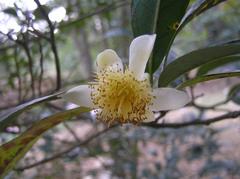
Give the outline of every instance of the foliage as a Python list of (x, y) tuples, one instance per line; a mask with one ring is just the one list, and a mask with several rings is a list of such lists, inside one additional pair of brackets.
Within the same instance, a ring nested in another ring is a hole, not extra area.
[(209, 47), (204, 49), (197, 50), (178, 58), (173, 62), (167, 65), (166, 67), (161, 74), (159, 80), (159, 85), (161, 86), (165, 86), (167, 85), (178, 77), (195, 68), (211, 62), (215, 62), (225, 57), (238, 54), (240, 49), (240, 47), (239, 43), (233, 43), (229, 44), (226, 44), (218, 46), (213, 47)]
[(88, 110), (90, 109), (82, 108), (77, 108), (72, 110), (62, 112), (51, 116), (44, 119), (36, 123), (29, 129), (23, 133), (19, 136), (7, 143), (6, 143), (0, 147), (0, 154), (1, 158), (0, 162), (1, 168), (0, 173), (3, 178), (6, 174), (15, 164), (32, 146), (44, 132), (65, 120), (72, 118), (72, 117), (80, 114), (81, 113), (90, 111)]
[[(104, 171), (110, 171), (111, 177), (134, 178), (144, 177), (167, 178), (177, 178), (186, 176), (182, 169), (178, 168), (178, 163), (186, 160), (191, 163), (197, 160), (204, 160), (204, 164), (199, 167), (196, 177), (215, 175), (214, 171), (225, 169), (234, 175), (239, 175), (239, 162), (234, 160), (231, 164), (222, 158), (215, 160), (214, 155), (218, 155), (221, 145), (213, 138), (226, 129), (210, 127), (195, 128), (196, 125), (209, 125), (216, 122), (233, 118), (239, 118), (240, 114), (239, 107), (240, 103), (239, 64), (240, 47), (239, 42), (239, 29), (232, 19), (238, 19), (240, 3), (236, 1), (214, 0), (131, 0), (112, 1), (103, 0), (51, 1), (41, 4), (38, 0), (34, 0), (36, 8), (29, 9), (19, 2), (8, 6), (1, 2), (0, 7), (4, 16), (5, 28), (0, 27), (0, 93), (1, 97), (0, 104), (0, 124), (2, 144), (0, 148), (0, 176), (4, 178), (11, 171), (22, 171), (65, 157), (64, 162), (68, 163), (75, 162), (83, 167), (84, 158), (103, 158)], [(134, 128), (130, 125), (120, 127), (116, 125), (107, 128), (95, 121), (93, 113), (87, 113), (90, 109), (80, 108), (68, 110), (69, 104), (64, 103), (60, 100), (62, 92), (58, 92), (64, 87), (85, 83), (91, 77), (94, 66), (94, 59), (101, 50), (109, 48), (118, 49), (119, 54), (126, 59), (128, 52), (128, 45), (132, 37), (130, 27), (134, 36), (156, 33), (157, 38), (147, 70), (151, 75), (153, 86), (157, 83), (159, 87), (173, 86), (183, 90), (187, 89), (192, 96), (192, 102), (183, 110), (187, 111), (185, 115), (174, 115), (174, 122), (165, 121), (172, 113), (168, 111), (156, 112), (156, 122), (144, 123)], [(219, 80), (223, 78), (233, 79), (233, 83), (227, 84), (228, 90), (222, 102), (214, 101), (215, 105), (208, 105), (214, 94), (203, 104), (198, 104), (198, 84), (204, 85), (206, 81)], [(47, 152), (46, 158), (28, 164), (19, 162), (36, 142), (36, 148), (42, 148), (42, 153)], [(59, 146), (55, 134), (61, 134), (66, 130), (74, 140), (70, 141), (61, 141)], [(52, 19), (50, 14), (60, 7), (65, 10), (56, 15), (66, 14), (60, 21)], [(213, 116), (208, 116), (208, 112), (216, 112), (222, 104), (226, 107), (225, 114)], [(85, 125), (93, 130), (84, 135), (84, 141), (78, 137), (78, 129), (84, 133)], [(82, 177), (89, 175), (97, 176), (98, 169), (86, 172), (81, 167)], [(151, 162), (144, 162), (140, 165), (144, 153), (152, 158)], [(200, 143), (188, 141), (188, 136), (199, 139)], [(228, 102), (232, 102), (237, 106), (229, 111)], [(180, 144), (187, 148), (184, 152), (178, 148)], [(7, 20), (15, 23), (14, 27), (8, 26)], [(56, 152), (52, 155), (48, 155), (50, 148)], [(42, 144), (37, 144), (42, 138), (46, 142)], [(159, 157), (163, 150), (167, 154)], [(10, 130), (15, 128), (19, 129), (15, 132)], [(57, 169), (57, 173), (61, 174), (61, 169)], [(193, 126), (185, 129), (178, 128)], [(66, 148), (60, 147), (66, 144)], [(226, 178), (226, 174), (220, 174)], [(167, 128), (162, 130), (157, 128)]]
[[(164, 56), (167, 54), (179, 25), (180, 22), (189, 4), (189, 0), (180, 1), (176, 0), (150, 0), (152, 1), (144, 0), (134, 0), (132, 4), (132, 22), (133, 32), (135, 37), (140, 35), (152, 33), (156, 33), (157, 37), (154, 48), (152, 56), (152, 60), (148, 64), (148, 71), (151, 75), (157, 69), (163, 60)], [(169, 12), (173, 12), (169, 16)]]

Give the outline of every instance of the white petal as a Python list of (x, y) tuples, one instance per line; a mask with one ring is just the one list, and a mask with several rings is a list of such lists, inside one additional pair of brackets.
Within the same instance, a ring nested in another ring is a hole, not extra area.
[(143, 80), (148, 80), (150, 83), (150, 77), (149, 73), (144, 73), (143, 78)]
[(155, 97), (153, 101), (153, 106), (151, 107), (153, 111), (158, 111), (173, 110), (182, 107), (191, 101), (188, 95), (188, 94), (183, 91), (177, 90), (173, 88), (158, 88), (153, 90), (153, 94)]
[(152, 35), (143, 35), (138, 37), (133, 40), (130, 46), (129, 53), (129, 69), (133, 72), (135, 76), (138, 80), (142, 80), (143, 76), (146, 66), (148, 60), (152, 51), (156, 37), (156, 34)]
[(147, 119), (146, 119), (142, 122), (151, 122), (155, 121), (155, 116), (153, 112), (149, 112), (148, 114), (147, 112)]
[(89, 86), (87, 85), (81, 85), (76, 87), (75, 87), (67, 91), (63, 96), (63, 98), (67, 101), (78, 105), (84, 107), (88, 107), (93, 108), (94, 106), (91, 100), (91, 90)]
[(97, 67), (98, 69), (96, 70), (100, 71), (106, 68), (107, 67), (114, 65), (115, 66), (114, 69), (115, 69), (117, 65), (117, 69), (121, 69), (121, 70), (123, 69), (123, 65), (121, 60), (120, 58), (114, 50), (110, 49), (107, 49), (102, 52), (98, 54), (96, 61)]

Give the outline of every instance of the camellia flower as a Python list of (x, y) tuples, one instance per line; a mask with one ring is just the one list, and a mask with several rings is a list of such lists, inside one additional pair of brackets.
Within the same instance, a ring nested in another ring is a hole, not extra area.
[(97, 115), (97, 119), (105, 122), (109, 124), (116, 123), (132, 123), (137, 124), (154, 120), (154, 116), (153, 111), (163, 111), (176, 109), (185, 105), (189, 102), (189, 97), (185, 92), (170, 88), (160, 88), (152, 89), (148, 78), (148, 74), (144, 73), (146, 65), (154, 45), (156, 34), (152, 35), (143, 35), (136, 38), (131, 43), (129, 51), (129, 67), (124, 69), (122, 62), (116, 52), (110, 49), (105, 50), (98, 55), (96, 60), (97, 66), (97, 72), (95, 81), (91, 82), (87, 85), (81, 85), (73, 88), (66, 92), (63, 97), (68, 101), (76, 104), (80, 106), (89, 107), (96, 110)]

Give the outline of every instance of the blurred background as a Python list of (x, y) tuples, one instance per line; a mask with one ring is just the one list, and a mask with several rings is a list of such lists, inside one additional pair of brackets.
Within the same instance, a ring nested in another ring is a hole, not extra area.
[[(194, 126), (178, 128), (155, 128), (129, 125), (107, 127), (103, 124), (95, 120), (94, 112), (76, 117), (61, 124), (45, 133), (41, 138), (7, 177), (8, 178), (84, 178), (88, 179), (97, 178), (101, 179), (116, 178), (149, 178), (153, 179), (196, 178), (226, 179), (231, 178), (240, 178), (240, 123), (239, 118), (223, 121), (207, 126)], [(55, 91), (64, 90), (85, 83), (93, 77), (95, 69), (95, 59), (98, 53), (105, 49), (110, 48), (116, 51), (127, 65), (129, 45), (133, 37), (131, 27), (131, 0), (45, 0), (37, 1), (42, 5), (40, 6), (33, 0), (0, 0), (0, 111), (4, 110), (35, 98), (47, 95)], [(195, 49), (233, 40), (240, 38), (240, 0), (230, 0), (213, 8), (196, 18), (183, 29), (174, 42), (169, 59), (171, 61), (178, 57)], [(236, 95), (230, 101), (229, 94), (233, 86), (239, 84), (239, 78), (229, 78), (203, 83), (188, 89), (194, 99), (192, 103), (184, 108), (169, 112), (160, 120), (170, 122), (178, 122), (199, 119), (208, 119), (240, 108), (240, 96)], [(36, 121), (53, 113), (76, 107), (59, 100), (33, 108), (21, 115), (15, 123), (0, 134), (0, 143), (8, 141), (27, 129)], [(237, 61), (215, 69), (209, 72), (226, 72), (240, 69), (240, 62)], [(194, 76), (196, 71), (189, 72), (188, 77)]]

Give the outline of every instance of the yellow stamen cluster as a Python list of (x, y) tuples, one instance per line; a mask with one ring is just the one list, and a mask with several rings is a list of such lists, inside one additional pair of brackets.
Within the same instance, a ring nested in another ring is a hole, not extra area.
[(110, 125), (116, 122), (123, 124), (124, 123), (131, 123), (138, 124), (147, 118), (151, 112), (149, 108), (152, 102), (153, 97), (151, 93), (151, 87), (149, 81), (145, 79), (145, 80), (140, 81), (135, 78), (132, 72), (127, 69), (125, 72), (119, 70), (117, 71), (109, 68), (98, 73), (97, 72), (96, 82), (91, 83), (90, 85), (92, 89), (91, 98), (94, 104), (99, 110), (97, 113), (97, 119), (105, 122)]

